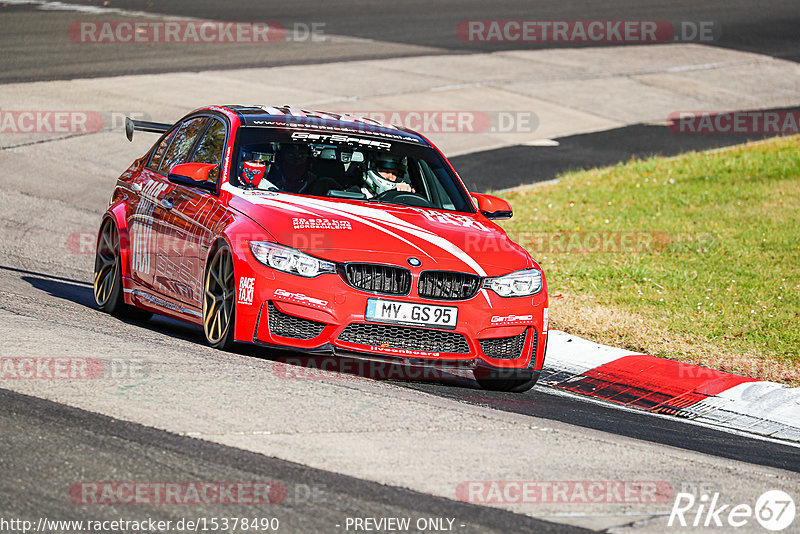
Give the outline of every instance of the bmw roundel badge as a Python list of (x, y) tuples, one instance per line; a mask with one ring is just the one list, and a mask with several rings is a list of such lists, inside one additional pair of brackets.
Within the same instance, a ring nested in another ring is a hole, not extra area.
[(421, 265), (421, 261), (419, 259), (414, 257), (410, 257), (407, 261), (410, 266), (414, 267), (418, 267)]

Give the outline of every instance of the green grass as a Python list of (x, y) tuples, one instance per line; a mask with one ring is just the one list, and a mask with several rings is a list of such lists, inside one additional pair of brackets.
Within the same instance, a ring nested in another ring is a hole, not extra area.
[[(559, 182), (503, 194), (514, 208), (515, 217), (504, 225), (510, 236), (525, 246), (542, 265), (548, 280), (554, 326), (655, 354), (790, 383), (800, 382), (800, 142), (797, 136), (717, 152), (689, 153), (677, 157), (635, 160), (611, 167), (563, 174)], [(608, 243), (618, 232), (634, 232), (638, 240), (652, 241), (648, 247), (628, 247), (625, 252), (596, 252), (595, 242)], [(614, 328), (612, 320), (592, 331), (585, 323), (604, 323), (596, 317), (587, 322), (586, 313), (616, 315), (627, 320), (625, 328)], [(590, 252), (581, 252), (581, 243), (589, 245)]]

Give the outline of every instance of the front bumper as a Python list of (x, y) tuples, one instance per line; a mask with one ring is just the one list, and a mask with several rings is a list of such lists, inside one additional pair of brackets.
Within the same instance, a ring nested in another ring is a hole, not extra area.
[[(337, 354), (397, 363), (430, 366), (452, 366), (462, 369), (483, 366), (498, 368), (541, 370), (545, 356), (547, 300), (546, 288), (532, 297), (502, 298), (490, 290), (482, 289), (472, 298), (460, 301), (423, 299), (417, 295), (418, 272), (413, 272), (411, 289), (408, 295), (379, 295), (350, 287), (339, 274), (326, 274), (309, 279), (273, 270), (252, 261), (237, 269), (238, 298), (236, 308), (236, 340), (317, 354)], [(378, 298), (412, 303), (454, 306), (458, 308), (458, 319), (455, 329), (443, 329), (372, 322), (365, 319), (368, 298)], [(241, 288), (250, 288), (244, 294)]]

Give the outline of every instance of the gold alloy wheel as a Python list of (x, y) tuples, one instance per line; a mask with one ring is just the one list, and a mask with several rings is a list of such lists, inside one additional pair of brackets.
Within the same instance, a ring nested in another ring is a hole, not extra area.
[(118, 272), (120, 264), (119, 259), (119, 252), (120, 246), (118, 229), (111, 220), (107, 219), (103, 226), (98, 239), (94, 272), (94, 297), (99, 307), (103, 308), (107, 306), (114, 295), (115, 285), (119, 277)]
[(234, 304), (234, 275), (232, 258), (227, 246), (222, 246), (217, 250), (210, 263), (205, 277), (203, 308), (203, 323), (206, 336), (210, 344), (215, 345), (221, 342), (225, 337), (231, 322)]

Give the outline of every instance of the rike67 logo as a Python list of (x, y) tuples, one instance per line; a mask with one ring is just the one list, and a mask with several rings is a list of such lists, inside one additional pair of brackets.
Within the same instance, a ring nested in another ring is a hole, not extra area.
[(251, 305), (253, 301), (255, 282), (255, 278), (241, 277), (239, 281), (238, 296), (238, 302), (241, 304)]
[(775, 532), (782, 531), (793, 524), (796, 513), (795, 503), (790, 495), (780, 490), (768, 490), (756, 500), (755, 507), (745, 503), (737, 504), (725, 503), (718, 492), (712, 495), (704, 494), (697, 498), (693, 494), (680, 492), (676, 496), (668, 521), (668, 527), (729, 527), (738, 528), (751, 525), (754, 518), (764, 529)]

